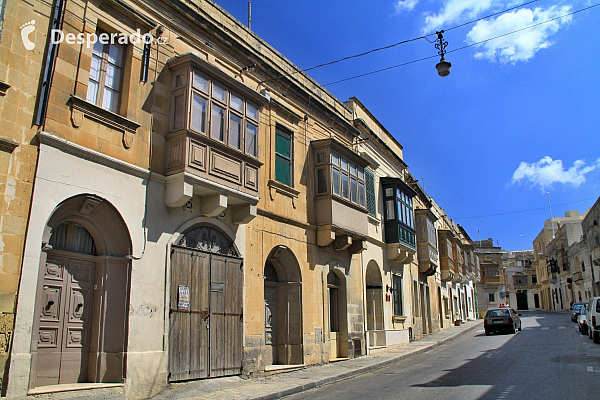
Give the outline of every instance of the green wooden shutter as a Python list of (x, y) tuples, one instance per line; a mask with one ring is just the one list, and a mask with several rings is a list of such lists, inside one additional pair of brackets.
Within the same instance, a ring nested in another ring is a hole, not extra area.
[(288, 133), (278, 128), (276, 129), (275, 148), (275, 180), (290, 186), (292, 185), (291, 168), (292, 153), (291, 148), (291, 134)]
[(374, 174), (368, 170), (365, 170), (366, 197), (367, 203), (367, 208), (368, 212), (371, 216), (376, 217), (376, 204), (375, 189)]

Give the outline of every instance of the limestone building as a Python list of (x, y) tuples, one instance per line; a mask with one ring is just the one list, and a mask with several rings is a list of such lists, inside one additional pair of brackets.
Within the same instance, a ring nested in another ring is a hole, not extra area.
[[(15, 127), (14, 135), (2, 139), (2, 154), (4, 204), (20, 204), (18, 219), (8, 219), (14, 208), (2, 209), (2, 221), (10, 221), (14, 234), (3, 225), (3, 241), (13, 240), (11, 263), (2, 265), (3, 314), (13, 321), (18, 282), (18, 303), (11, 343), (4, 346), (10, 356), (3, 383), (8, 397), (70, 389), (120, 386), (129, 398), (150, 398), (170, 382), (234, 375), (254, 376), (364, 355), (374, 348), (406, 342), (451, 326), (453, 320), (475, 319), (477, 307), (478, 256), (466, 231), (454, 223), (412, 177), (403, 159), (403, 147), (357, 98), (340, 101), (212, 1), (73, 0), (68, 2), (12, 2), (6, 4), (6, 13), (20, 18), (4, 25), (1, 49), (15, 60), (1, 63), (0, 79), (13, 87), (23, 86), (20, 95), (9, 91), (0, 100), (3, 122)], [(35, 18), (35, 50), (5, 48), (22, 44), (18, 40), (3, 40), (30, 18)], [(16, 75), (17, 65), (36, 60), (40, 74), (26, 79)], [(52, 42), (48, 34), (55, 27), (66, 37), (96, 38), (96, 42)], [(121, 43), (98, 39), (127, 36)]]
[(479, 255), (481, 275), (481, 280), (477, 287), (477, 292), (479, 301), (480, 309), (484, 311), (490, 308), (495, 308), (510, 302), (506, 295), (506, 281), (505, 266), (502, 261), (504, 252), (500, 247), (494, 246), (492, 237), (486, 240), (474, 242), (475, 248), (475, 252)]
[(506, 277), (506, 293), (510, 306), (516, 310), (531, 310), (540, 308), (539, 295), (532, 289), (537, 282), (537, 277), (535, 270), (532, 266), (534, 256), (532, 250), (524, 250), (520, 251), (507, 251), (502, 255), (502, 259)]

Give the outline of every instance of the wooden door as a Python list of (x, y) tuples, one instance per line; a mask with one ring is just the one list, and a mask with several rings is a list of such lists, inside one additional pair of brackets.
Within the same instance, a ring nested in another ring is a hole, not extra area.
[(209, 377), (208, 358), (209, 353), (208, 332), (208, 316), (209, 302), (207, 286), (209, 279), (210, 254), (179, 248), (174, 248), (172, 254), (170, 314), (170, 335), (169, 362), (170, 380), (176, 381)]
[(211, 271), (210, 326), (210, 355), (211, 377), (215, 377), (240, 374), (241, 370), (242, 340), (242, 261), (238, 259), (217, 255), (211, 255)]
[(171, 261), (171, 274), (169, 376), (169, 381), (177, 381), (239, 374), (241, 370), (242, 346), (242, 263), (240, 259), (212, 254), (206, 252), (173, 246)]
[(89, 344), (92, 320), (93, 289), (94, 277), (94, 262), (55, 256), (48, 254), (42, 284), (42, 294), (37, 309), (37, 315), (39, 319), (37, 341), (37, 360), (35, 368), (35, 386), (39, 386), (85, 382), (89, 379), (87, 371), (89, 354)]

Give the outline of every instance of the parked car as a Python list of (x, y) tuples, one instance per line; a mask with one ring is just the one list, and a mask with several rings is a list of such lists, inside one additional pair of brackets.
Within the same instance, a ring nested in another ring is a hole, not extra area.
[(582, 335), (586, 335), (588, 332), (586, 320), (586, 314), (588, 305), (584, 303), (584, 305), (581, 309), (579, 314), (577, 317), (578, 328), (580, 332)]
[(513, 309), (505, 308), (496, 308), (492, 309), (489, 309), (486, 314), (484, 320), (485, 335), (490, 335), (492, 332), (507, 331), (514, 334), (517, 330), (522, 331), (522, 326), (520, 318), (521, 314), (517, 314)]
[(593, 339), (595, 343), (600, 343), (600, 297), (592, 297), (588, 303), (588, 307), (586, 313), (586, 321), (588, 332), (588, 336)]
[(573, 322), (577, 322), (577, 318), (578, 316), (581, 312), (582, 307), (583, 307), (588, 303), (574, 303), (571, 308), (571, 319)]

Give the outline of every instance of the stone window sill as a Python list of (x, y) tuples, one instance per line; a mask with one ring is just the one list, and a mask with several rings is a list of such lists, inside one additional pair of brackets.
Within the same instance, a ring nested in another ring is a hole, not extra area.
[[(75, 96), (71, 96), (70, 103), (73, 111), (79, 111), (88, 118), (95, 120), (120, 131), (126, 132), (135, 133), (140, 126), (140, 124), (108, 110), (102, 108), (81, 98)], [(73, 120), (74, 126), (80, 126), (82, 121), (77, 121)]]
[(298, 197), (300, 192), (297, 190), (289, 186), (274, 180), (269, 180), (267, 184), (269, 191), (271, 200), (274, 200), (277, 193), (279, 193), (291, 198), (294, 209), (297, 207), (297, 203)]

